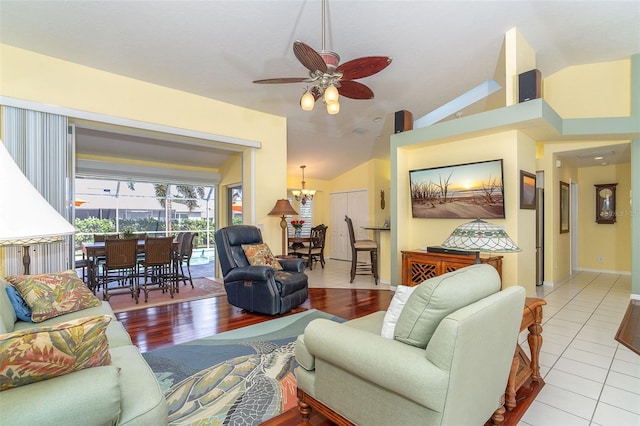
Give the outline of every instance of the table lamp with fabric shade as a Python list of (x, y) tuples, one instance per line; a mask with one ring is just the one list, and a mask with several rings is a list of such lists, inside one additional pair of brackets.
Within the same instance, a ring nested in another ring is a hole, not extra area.
[(476, 263), (480, 263), (479, 252), (501, 253), (520, 252), (521, 250), (511, 239), (503, 228), (489, 223), (480, 219), (475, 220), (464, 224), (457, 227), (445, 241), (440, 246), (444, 248), (471, 251), (476, 252)]
[(287, 253), (286, 248), (286, 232), (287, 224), (285, 216), (292, 215), (298, 215), (291, 205), (288, 199), (278, 199), (274, 207), (268, 215), (277, 216), (281, 217), (280, 225), (282, 234), (282, 254), (284, 257)]
[(23, 259), (24, 273), (29, 274), (30, 257), (29, 252), (29, 246), (33, 244), (49, 243), (63, 240), (64, 236), (73, 234), (75, 230), (74, 226), (58, 213), (30, 182), (14, 161), (2, 142), (0, 140), (0, 173), (2, 185), (0, 185), (0, 199), (3, 200), (0, 209), (0, 246), (23, 246)]

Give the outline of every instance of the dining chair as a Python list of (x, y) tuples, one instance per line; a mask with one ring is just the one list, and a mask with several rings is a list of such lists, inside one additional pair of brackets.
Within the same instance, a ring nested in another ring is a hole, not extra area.
[[(148, 300), (149, 292), (153, 290), (160, 290), (164, 293), (168, 291), (172, 299), (174, 295), (174, 288), (177, 277), (173, 255), (173, 237), (161, 237), (157, 238), (146, 238), (144, 248), (145, 258), (138, 262), (142, 269), (142, 290), (145, 296), (145, 304)], [(141, 289), (139, 283), (136, 290), (136, 300), (138, 299)]]
[[(105, 239), (105, 260), (102, 266), (102, 274), (100, 275), (99, 282), (103, 289), (103, 300), (108, 301), (111, 296), (117, 294), (130, 294), (132, 298), (136, 298), (137, 304), (137, 281), (138, 277), (137, 270), (137, 246), (138, 242), (137, 238), (132, 238), (128, 239)], [(109, 286), (114, 282), (118, 284), (115, 286)]]
[(299, 252), (302, 258), (306, 258), (309, 269), (313, 270), (313, 263), (319, 261), (323, 269), (325, 265), (324, 250), (327, 226), (323, 224), (311, 228), (310, 234), (310, 242), (306, 249), (306, 253)]
[[(179, 267), (179, 272), (176, 284), (176, 292), (179, 292), (179, 282), (183, 281), (185, 286), (187, 285), (187, 277), (193, 289), (194, 287), (190, 269), (190, 262), (192, 255), (194, 241), (198, 234), (199, 233), (185, 232), (182, 239), (179, 250), (176, 256), (177, 267)], [(186, 263), (187, 273), (186, 275), (183, 268)]]
[[(97, 277), (100, 273), (100, 269), (104, 264), (105, 260), (105, 256), (98, 256), (94, 259), (89, 259), (88, 262), (93, 265), (93, 272)], [(94, 242), (104, 242), (108, 239), (119, 239), (119, 234), (113, 234), (101, 233), (99, 234), (93, 234)], [(95, 287), (96, 288), (91, 289), (95, 292), (100, 288), (100, 284), (98, 282)]]
[[(352, 221), (349, 217), (345, 215), (345, 220), (347, 224), (349, 235), (352, 255), (351, 256), (351, 260), (350, 283), (352, 283), (356, 275), (373, 275), (376, 286), (378, 283), (378, 264), (377, 260), (378, 254), (378, 245), (374, 240), (364, 239), (356, 240)], [(358, 252), (368, 252), (370, 257), (370, 263), (358, 261)]]

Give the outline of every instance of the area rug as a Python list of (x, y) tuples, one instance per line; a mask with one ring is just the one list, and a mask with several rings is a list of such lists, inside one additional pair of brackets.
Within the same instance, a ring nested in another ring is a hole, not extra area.
[(323, 318), (343, 323), (341, 318), (316, 310), (310, 310), (301, 313), (272, 320), (186, 343), (152, 351), (143, 354), (159, 381), (169, 405), (169, 421), (171, 425), (195, 424), (200, 425), (257, 425), (295, 406), (297, 402), (294, 370), (296, 366), (294, 350), (296, 339), (312, 319)]
[(194, 289), (188, 284), (180, 283), (179, 293), (174, 294), (173, 300), (168, 293), (163, 293), (157, 290), (150, 292), (148, 302), (144, 302), (144, 295), (142, 292), (137, 305), (134, 299), (128, 294), (115, 295), (110, 298), (109, 302), (114, 312), (122, 312), (187, 301), (219, 296), (226, 295), (223, 283), (206, 278), (193, 278)]

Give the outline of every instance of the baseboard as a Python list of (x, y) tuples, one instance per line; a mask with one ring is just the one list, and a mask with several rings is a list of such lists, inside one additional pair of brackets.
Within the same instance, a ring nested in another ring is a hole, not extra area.
[(631, 275), (631, 271), (625, 271), (607, 270), (603, 269), (587, 268), (580, 268), (575, 271), (579, 272), (583, 272), (602, 273), (612, 274), (623, 275)]

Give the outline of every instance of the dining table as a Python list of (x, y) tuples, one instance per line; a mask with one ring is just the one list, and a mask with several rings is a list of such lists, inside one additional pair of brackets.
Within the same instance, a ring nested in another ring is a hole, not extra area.
[(296, 255), (298, 250), (306, 248), (307, 247), (303, 244), (306, 243), (310, 243), (311, 241), (311, 236), (295, 236), (287, 238), (290, 244), (291, 242), (291, 244), (289, 248), (293, 250)]
[[(105, 241), (99, 242), (84, 242), (81, 244), (83, 255), (83, 259), (86, 259), (88, 264), (87, 271), (88, 269), (88, 284), (90, 289), (94, 290), (97, 284), (96, 277), (96, 258), (106, 256)], [(140, 239), (137, 243), (137, 254), (144, 254), (145, 250), (145, 239)], [(178, 242), (173, 242), (173, 250), (175, 254), (178, 250)]]

